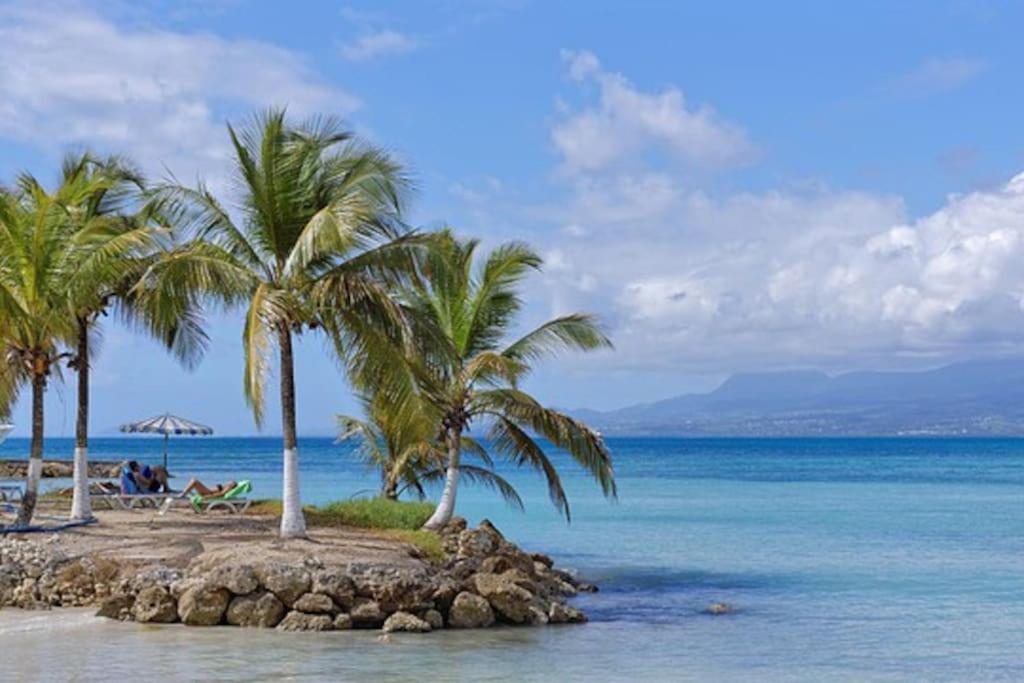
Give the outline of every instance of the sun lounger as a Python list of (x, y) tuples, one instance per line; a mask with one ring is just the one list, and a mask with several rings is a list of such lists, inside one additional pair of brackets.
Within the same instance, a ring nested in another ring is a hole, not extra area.
[(16, 485), (0, 485), (0, 501), (9, 502), (20, 501), (23, 495), (22, 490), (20, 485), (14, 484)]
[(245, 496), (252, 491), (251, 481), (243, 480), (226, 493), (219, 496), (203, 496), (199, 494), (194, 494), (188, 497), (174, 496), (164, 501), (160, 508), (160, 515), (164, 514), (178, 501), (189, 503), (196, 513), (204, 513), (219, 508), (223, 508), (234, 514), (244, 513), (249, 507), (252, 501)]
[(174, 498), (176, 494), (162, 493), (142, 493), (134, 494), (106, 493), (104, 494), (92, 494), (89, 499), (93, 505), (100, 503), (111, 509), (118, 509), (129, 510), (148, 507), (156, 509), (161, 507), (168, 499)]

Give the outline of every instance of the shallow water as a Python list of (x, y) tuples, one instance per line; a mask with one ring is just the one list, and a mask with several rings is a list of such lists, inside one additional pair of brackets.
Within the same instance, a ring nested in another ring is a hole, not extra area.
[[(86, 613), (23, 614), (9, 609), (0, 613), (0, 669), (22, 679), (95, 677), (146, 672), (165, 680), (305, 679), (446, 680), (623, 680), (1020, 680), (1024, 671), (1024, 589), (1024, 440), (740, 440), (612, 439), (621, 496), (609, 504), (573, 467), (564, 465), (574, 518), (570, 527), (556, 517), (538, 478), (511, 472), (527, 504), (526, 514), (505, 507), (484, 491), (467, 489), (459, 502), (460, 512), (475, 521), (486, 515), (512, 537), (599, 582), (603, 591), (576, 601), (593, 619), (586, 626), (454, 632), (376, 640), (376, 633), (338, 633), (319, 636), (126, 625), (95, 620)], [(171, 470), (211, 478), (253, 478), (257, 495), (278, 496), (279, 446), (271, 439), (172, 440)], [(314, 502), (346, 497), (374, 485), (373, 478), (328, 439), (302, 442), (303, 497)], [(92, 453), (96, 458), (159, 453), (156, 440), (95, 440)], [(700, 612), (711, 601), (726, 601), (740, 608), (736, 615), (712, 618)], [(25, 453), (26, 444), (13, 439), (0, 448), (0, 453)], [(70, 455), (71, 443), (54, 441), (47, 451)]]

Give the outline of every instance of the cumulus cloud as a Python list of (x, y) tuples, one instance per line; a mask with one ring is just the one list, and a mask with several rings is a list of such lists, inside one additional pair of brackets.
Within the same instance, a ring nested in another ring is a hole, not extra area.
[(983, 60), (959, 57), (951, 58), (930, 58), (915, 68), (896, 79), (896, 88), (915, 94), (927, 94), (952, 90), (957, 88), (972, 80), (985, 70), (986, 64)]
[(742, 128), (721, 118), (713, 109), (705, 105), (692, 106), (679, 88), (669, 87), (659, 92), (646, 92), (638, 89), (623, 75), (602, 69), (599, 59), (591, 52), (562, 51), (569, 78), (578, 84), (595, 83), (599, 91), (599, 101), (578, 111), (568, 110), (551, 131), (552, 142), (563, 158), (564, 166), (571, 171), (589, 172), (605, 169), (620, 161), (638, 153), (667, 150), (674, 159), (685, 164), (703, 168), (717, 168), (749, 162), (755, 151)]
[(86, 144), (131, 154), (149, 170), (159, 172), (165, 164), (185, 180), (197, 173), (215, 175), (221, 168), (226, 152), (225, 118), (272, 104), (286, 104), (297, 114), (319, 111), (347, 114), (359, 107), (358, 98), (320, 81), (297, 54), (266, 43), (247, 40), (231, 40), (212, 35), (121, 27), (103, 16), (78, 7), (15, 3), (0, 9), (0, 135), (54, 151), (70, 145)]
[(417, 48), (418, 44), (414, 39), (393, 30), (382, 30), (365, 34), (351, 42), (341, 46), (341, 54), (347, 60), (356, 62), (366, 61), (380, 57), (404, 54), (411, 52)]

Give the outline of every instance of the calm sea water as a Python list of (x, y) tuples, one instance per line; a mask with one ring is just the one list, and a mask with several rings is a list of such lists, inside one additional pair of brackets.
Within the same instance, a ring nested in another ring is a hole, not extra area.
[[(619, 502), (607, 502), (574, 466), (562, 465), (575, 516), (569, 526), (553, 512), (540, 479), (522, 472), (509, 474), (527, 502), (525, 514), (508, 508), (484, 490), (465, 488), (458, 509), (473, 522), (487, 516), (510, 536), (599, 582), (603, 591), (577, 600), (593, 620), (583, 627), (452, 632), (396, 638), (384, 645), (365, 632), (315, 636), (126, 625), (97, 621), (84, 612), (26, 616), (10, 609), (0, 613), (0, 672), (26, 680), (106, 677), (139, 673), (165, 680), (191, 679), (556, 680), (1009, 680), (1024, 678), (1024, 440), (908, 439), (611, 439), (620, 490)], [(279, 442), (272, 439), (171, 439), (171, 469), (181, 477), (252, 478), (258, 495), (279, 496)], [(347, 497), (373, 487), (376, 480), (330, 439), (301, 442), (302, 493), (312, 503)], [(96, 458), (134, 457), (157, 462), (160, 443), (149, 439), (95, 439), (91, 451)], [(734, 604), (738, 614), (708, 617), (701, 610), (715, 600)], [(0, 457), (27, 452), (25, 440), (12, 439), (0, 447)], [(47, 443), (50, 455), (70, 457), (71, 442)]]

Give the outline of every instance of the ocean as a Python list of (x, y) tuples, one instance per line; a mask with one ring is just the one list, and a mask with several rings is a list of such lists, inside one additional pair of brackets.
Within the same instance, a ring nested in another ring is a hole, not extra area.
[[(377, 640), (376, 634), (349, 632), (318, 635), (140, 626), (100, 621), (81, 611), (46, 614), (0, 611), (0, 676), (26, 680), (107, 678), (133, 674), (161, 680), (399, 680), (896, 681), (1019, 681), (1024, 674), (1024, 439), (682, 439), (612, 438), (620, 499), (608, 502), (578, 468), (558, 457), (572, 507), (571, 525), (559, 517), (549, 503), (543, 481), (532, 473), (505, 470), (526, 501), (525, 513), (510, 508), (486, 490), (463, 487), (457, 508), (474, 523), (485, 517), (526, 548), (545, 552), (600, 585), (601, 592), (576, 599), (592, 620), (586, 626), (451, 632)], [(280, 441), (273, 439), (171, 438), (170, 467), (180, 479), (253, 479), (256, 496), (280, 497)], [(300, 441), (303, 499), (316, 503), (360, 495), (376, 486), (375, 476), (353, 460), (350, 449), (323, 438)], [(100, 459), (130, 457), (157, 463), (160, 439), (93, 439), (90, 456)], [(28, 449), (25, 439), (10, 439), (0, 447), (0, 457), (22, 456)], [(47, 457), (71, 457), (71, 440), (48, 441)], [(717, 600), (735, 606), (736, 614), (714, 617), (702, 610)]]

